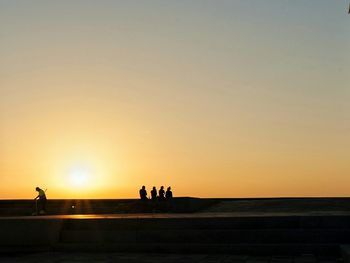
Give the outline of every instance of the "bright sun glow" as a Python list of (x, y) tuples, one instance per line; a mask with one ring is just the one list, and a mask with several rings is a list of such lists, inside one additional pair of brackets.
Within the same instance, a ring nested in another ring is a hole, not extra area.
[(89, 180), (89, 175), (90, 175), (88, 170), (83, 168), (75, 168), (71, 170), (69, 175), (70, 183), (75, 187), (83, 187), (87, 185)]

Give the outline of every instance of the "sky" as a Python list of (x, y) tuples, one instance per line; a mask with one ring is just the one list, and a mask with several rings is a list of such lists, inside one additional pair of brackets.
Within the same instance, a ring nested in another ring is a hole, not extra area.
[(144, 184), (149, 191), (152, 186), (172, 186), (174, 196), (222, 197), (350, 196), (350, 94), (349, 83), (350, 61), (350, 17), (347, 13), (349, 2), (344, 0), (227, 0), (211, 1), (207, 0), (93, 1), (88, 0), (36, 1), (0, 0), (0, 199), (34, 198), (36, 185), (47, 190), (48, 198), (137, 198), (139, 188)]

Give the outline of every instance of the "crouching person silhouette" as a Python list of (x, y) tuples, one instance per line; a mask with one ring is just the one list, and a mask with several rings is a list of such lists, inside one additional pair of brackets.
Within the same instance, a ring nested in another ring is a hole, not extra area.
[[(42, 214), (40, 215), (46, 214), (46, 204), (47, 200), (45, 192), (46, 190), (45, 191), (38, 187), (36, 187), (36, 192), (37, 190), (38, 194), (34, 199), (36, 203), (36, 214)], [(40, 209), (39, 213), (38, 211), (38, 202), (39, 200)]]

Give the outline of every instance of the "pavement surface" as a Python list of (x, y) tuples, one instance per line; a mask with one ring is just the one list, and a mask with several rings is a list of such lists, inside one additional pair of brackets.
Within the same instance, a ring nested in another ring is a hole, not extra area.
[(111, 262), (126, 263), (151, 262), (158, 263), (178, 263), (182, 262), (189, 263), (210, 263), (219, 262), (226, 263), (230, 262), (239, 263), (338, 263), (342, 261), (337, 258), (318, 258), (313, 255), (303, 255), (296, 257), (269, 256), (261, 257), (239, 255), (201, 254), (134, 254), (126, 253), (71, 253), (49, 252), (40, 253), (12, 256), (0, 256), (0, 262), (9, 263), (71, 263), (85, 262), (86, 263), (92, 262), (99, 263), (113, 263)]
[(350, 215), (350, 212), (319, 211), (315, 212), (251, 212), (216, 212), (194, 213), (154, 213), (122, 214), (81, 214), (59, 215), (50, 215), (28, 216), (4, 216), (0, 217), (0, 220), (5, 219), (109, 219), (136, 218), (134, 219), (143, 218), (202, 218), (225, 217), (272, 217), (295, 216), (339, 216)]

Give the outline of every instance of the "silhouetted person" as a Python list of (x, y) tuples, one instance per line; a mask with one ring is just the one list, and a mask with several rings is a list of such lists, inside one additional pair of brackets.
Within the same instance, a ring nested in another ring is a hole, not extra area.
[(157, 191), (155, 185), (151, 191), (151, 198), (154, 202), (157, 198)]
[(40, 209), (41, 207), (39, 214), (45, 214), (46, 212), (46, 202), (47, 200), (46, 196), (45, 191), (41, 189), (38, 187), (36, 187), (36, 191), (38, 192), (38, 195), (35, 199), (34, 197), (35, 202), (38, 198), (39, 199)]
[(143, 187), (139, 190), (140, 198), (142, 200), (147, 200), (147, 192), (145, 188), (145, 186), (141, 186)]
[(165, 195), (166, 199), (171, 199), (173, 196), (170, 185), (167, 189), (167, 190)]
[(165, 199), (165, 195), (164, 186), (161, 186), (161, 187), (159, 191), (159, 200), (164, 200)]

